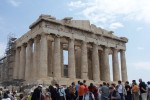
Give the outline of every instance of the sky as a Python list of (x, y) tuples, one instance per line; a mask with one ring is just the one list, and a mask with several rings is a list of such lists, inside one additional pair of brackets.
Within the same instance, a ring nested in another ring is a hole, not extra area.
[[(108, 30), (114, 31), (114, 34), (121, 37), (127, 37), (129, 40), (126, 46), (127, 50), (126, 51), (127, 69), (128, 73), (128, 77), (129, 81), (133, 80), (133, 79), (137, 80), (142, 77), (143, 81), (150, 81), (150, 67), (150, 35), (149, 31), (150, 27), (150, 0), (0, 0), (0, 56), (1, 58), (4, 54), (8, 39), (9, 34), (13, 34), (14, 36), (18, 38), (28, 31), (29, 29), (29, 25), (30, 25), (42, 14), (46, 14), (54, 16), (58, 19), (62, 19), (65, 17), (73, 17), (73, 19), (88, 20), (90, 20), (91, 23), (96, 25), (96, 26), (104, 28)], [(112, 69), (112, 65), (110, 60), (110, 65)], [(67, 53), (65, 53), (65, 58), (67, 55)], [(66, 58), (65, 62), (67, 63), (67, 59)]]

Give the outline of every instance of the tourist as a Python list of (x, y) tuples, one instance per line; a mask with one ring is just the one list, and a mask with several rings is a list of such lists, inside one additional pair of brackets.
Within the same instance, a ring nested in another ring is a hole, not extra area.
[(147, 100), (147, 93), (145, 81), (144, 83), (140, 77), (139, 82), (140, 82), (139, 85), (140, 93), (142, 100)]
[(66, 100), (66, 94), (64, 89), (61, 85), (60, 87), (59, 84), (55, 84), (56, 88), (57, 86), (58, 99), (56, 100)]
[(15, 90), (12, 95), (12, 99), (10, 100), (17, 100), (16, 94)]
[(43, 100), (42, 89), (42, 87), (44, 86), (40, 85), (35, 89), (34, 90), (34, 91), (32, 95), (31, 100)]
[(99, 100), (101, 100), (101, 89), (103, 85), (101, 84), (100, 83), (98, 91), (99, 95)]
[(105, 100), (121, 100), (121, 98), (118, 92), (119, 91), (115, 91), (117, 90), (113, 87), (109, 87), (109, 96), (105, 98), (107, 99)]
[(88, 87), (89, 91), (93, 93), (94, 95), (95, 100), (98, 100), (98, 91), (97, 87), (92, 84), (94, 83), (90, 83), (90, 86)]
[(23, 100), (23, 94), (20, 94), (19, 96), (19, 100)]
[(75, 83), (73, 81), (71, 85), (69, 88), (69, 90), (70, 100), (75, 100), (76, 98), (75, 91), (76, 93), (75, 87)]
[(52, 100), (51, 97), (51, 93), (50, 93), (48, 88), (46, 88), (45, 99), (46, 100)]
[(133, 100), (139, 100), (139, 88), (136, 83), (137, 82), (133, 82), (132, 85), (132, 94)]
[(128, 81), (126, 81), (125, 84), (125, 88), (127, 92), (127, 95), (125, 96), (125, 100), (132, 100), (131, 87), (132, 86), (130, 86)]
[(65, 89), (66, 96), (66, 100), (70, 100), (71, 98), (70, 94), (69, 89), (70, 86)]
[(103, 82), (103, 86), (101, 88), (101, 100), (107, 100), (107, 99), (109, 95), (109, 87), (107, 87), (106, 82)]
[(83, 100), (95, 100), (94, 96), (92, 92), (88, 91), (88, 88), (86, 87), (85, 86), (84, 91)]
[(57, 100), (57, 89), (55, 88), (51, 85), (49, 87), (49, 91), (51, 94), (51, 96), (52, 100)]
[(3, 96), (3, 99), (1, 100), (11, 100), (6, 92), (5, 92)]
[(83, 84), (86, 88), (87, 87), (86, 82), (86, 80), (83, 80)]
[(126, 95), (126, 91), (124, 86), (122, 84), (120, 80), (118, 81), (117, 90), (120, 95), (121, 99), (122, 100), (124, 100), (125, 97), (124, 96)]
[(148, 99), (146, 100), (150, 100), (150, 81), (147, 82), (148, 92), (147, 91), (148, 94)]
[(78, 83), (75, 88), (76, 90), (76, 99), (78, 96), (78, 92), (80, 84), (80, 81), (78, 81)]
[(79, 100), (82, 100), (83, 99), (84, 91), (85, 87), (81, 81), (80, 84), (78, 92), (78, 96)]
[(107, 83), (107, 87), (111, 86), (109, 85), (111, 84)]

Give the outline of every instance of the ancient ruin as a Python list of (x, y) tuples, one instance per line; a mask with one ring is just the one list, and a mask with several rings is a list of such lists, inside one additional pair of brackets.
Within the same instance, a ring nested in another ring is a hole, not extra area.
[[(108, 31), (104, 29), (97, 27), (89, 22), (88, 20), (74, 20), (70, 17), (67, 17), (61, 20), (57, 20), (56, 18), (49, 15), (41, 15), (34, 23), (29, 26), (30, 30), (22, 36), (15, 40), (15, 49), (13, 49), (12, 59), (14, 60), (13, 64), (11, 68), (9, 76), (5, 73), (6, 65), (5, 67), (7, 57), (1, 59), (0, 70), (1, 75), (0, 76), (1, 81), (8, 80), (23, 80), (27, 83), (34, 83), (39, 82), (48, 83), (54, 80), (58, 81), (63, 84), (65, 84), (69, 82), (83, 79), (100, 82), (101, 81), (105, 81), (110, 82), (110, 72), (109, 59), (109, 55), (112, 55), (113, 69), (113, 81), (117, 81), (121, 79), (124, 82), (128, 80), (127, 76), (126, 59), (125, 54), (126, 48), (126, 44), (128, 41), (128, 39), (124, 37), (118, 37), (114, 35), (112, 31)], [(64, 65), (63, 60), (64, 59), (63, 54), (63, 50), (68, 50), (68, 65)], [(120, 53), (121, 71), (121, 76), (120, 74), (118, 53)]]

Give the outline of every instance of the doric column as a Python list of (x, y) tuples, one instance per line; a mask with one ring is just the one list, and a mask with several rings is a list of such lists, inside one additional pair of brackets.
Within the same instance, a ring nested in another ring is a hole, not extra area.
[(109, 54), (108, 49), (109, 48), (105, 47), (104, 48), (103, 54), (104, 52), (103, 57), (103, 63), (104, 61), (103, 65), (104, 63), (103, 68), (104, 74), (103, 78), (104, 80), (102, 81), (110, 81), (110, 74), (109, 61)]
[(81, 78), (84, 79), (88, 79), (88, 64), (87, 51), (87, 44), (84, 40), (81, 46)]
[(33, 61), (32, 74), (31, 74), (33, 79), (37, 79), (38, 77), (39, 70), (39, 66), (40, 62), (39, 64), (40, 58), (39, 59), (40, 47), (40, 36), (36, 36), (34, 39), (34, 48), (33, 57)]
[(76, 78), (81, 78), (81, 48), (76, 46), (75, 50), (76, 48), (75, 53), (75, 58), (76, 64), (75, 69), (76, 67)]
[(39, 73), (39, 77), (42, 78), (48, 77), (48, 72), (47, 74), (48, 66), (48, 43), (47, 45), (48, 41), (47, 43), (47, 38), (46, 34), (42, 34), (41, 37), (40, 51), (40, 62)]
[(63, 43), (60, 43), (60, 52), (61, 56), (60, 54), (61, 62), (61, 77), (64, 77), (64, 56), (63, 47)]
[(60, 44), (60, 37), (55, 37), (54, 42), (54, 77), (60, 78), (61, 76), (61, 57)]
[(19, 79), (25, 79), (25, 72), (26, 58), (26, 44), (24, 44), (21, 46), (20, 57), (20, 62), (19, 75)]
[(120, 80), (120, 75), (119, 68), (118, 55), (118, 50), (117, 49), (113, 49), (112, 59), (113, 63), (113, 81), (117, 81)]
[(18, 47), (16, 48), (15, 59), (15, 64), (13, 73), (13, 77), (14, 79), (18, 79), (18, 70), (20, 62), (20, 48)]
[(32, 58), (33, 60), (32, 50), (33, 40), (29, 40), (27, 44), (26, 51), (27, 49), (26, 53), (27, 51), (26, 58), (26, 62), (25, 75), (25, 80), (27, 80), (31, 79), (31, 75), (32, 65)]
[(76, 78), (75, 65), (75, 58), (74, 45), (74, 40), (72, 39), (69, 40), (68, 54), (68, 77), (71, 78)]
[(125, 50), (121, 50), (120, 52), (121, 60), (121, 67), (122, 81), (124, 82), (128, 80), (127, 75), (126, 61), (125, 54)]
[(100, 76), (99, 63), (99, 56), (98, 49), (98, 45), (94, 44), (93, 45), (92, 58), (93, 74), (93, 80), (99, 81), (100, 80)]
[(52, 70), (53, 64), (52, 65), (53, 59), (53, 51), (52, 40), (48, 40), (48, 76), (52, 77), (52, 74), (53, 70), (52, 72), (53, 68)]

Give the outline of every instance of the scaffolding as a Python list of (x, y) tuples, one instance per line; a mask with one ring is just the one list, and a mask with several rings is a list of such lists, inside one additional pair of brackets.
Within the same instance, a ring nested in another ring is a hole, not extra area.
[(12, 79), (14, 65), (15, 59), (15, 40), (18, 38), (14, 38), (16, 37), (12, 34), (9, 34), (8, 37), (7, 42), (7, 46), (5, 52), (5, 56), (2, 58), (0, 58), (0, 76), (1, 82), (7, 83), (7, 81), (11, 81)]

